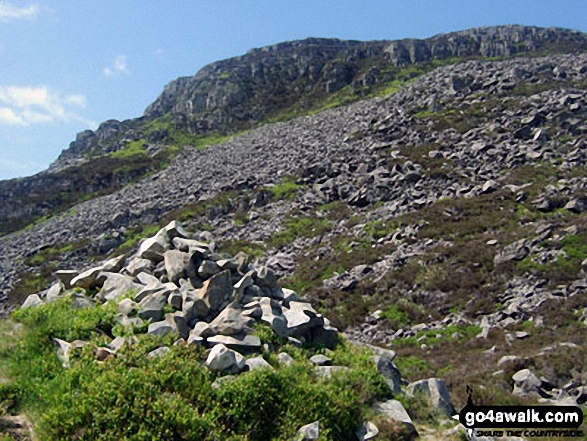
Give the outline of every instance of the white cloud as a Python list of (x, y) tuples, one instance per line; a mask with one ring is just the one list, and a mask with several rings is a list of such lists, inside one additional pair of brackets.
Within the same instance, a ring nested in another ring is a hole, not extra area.
[(32, 124), (77, 121), (89, 125), (93, 125), (93, 121), (88, 121), (70, 110), (71, 107), (83, 108), (87, 105), (85, 96), (81, 94), (73, 94), (63, 97), (59, 94), (50, 90), (47, 86), (30, 87), (12, 86), (4, 87), (0, 85), (0, 125), (27, 126)]
[(161, 48), (157, 48), (155, 51), (155, 57), (157, 61), (161, 61), (163, 60), (165, 51)]
[(127, 66), (127, 57), (124, 55), (118, 55), (111, 66), (105, 67), (103, 69), (103, 74), (107, 77), (111, 77), (122, 74), (127, 75), (131, 74)]
[(19, 117), (11, 108), (3, 107), (0, 110), (0, 124), (5, 125), (16, 125), (25, 126), (26, 124), (23, 118)]
[(65, 101), (70, 104), (75, 105), (79, 107), (85, 108), (87, 105), (86, 97), (82, 94), (73, 94), (65, 97)]
[(39, 7), (36, 5), (32, 5), (25, 7), (18, 7), (11, 4), (5, 1), (0, 1), (0, 21), (4, 21), (24, 19), (30, 19), (34, 18), (38, 15), (39, 11)]

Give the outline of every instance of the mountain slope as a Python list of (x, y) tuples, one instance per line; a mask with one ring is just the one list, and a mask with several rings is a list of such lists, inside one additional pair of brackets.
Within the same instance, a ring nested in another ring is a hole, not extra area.
[[(86, 269), (99, 260), (137, 249), (139, 237), (154, 233), (171, 219), (180, 219), (192, 230), (214, 231), (218, 253), (244, 250), (280, 275), (282, 285), (295, 289), (352, 339), (394, 348), (402, 374), (411, 381), (440, 375), (446, 382), (457, 406), (466, 403), (465, 384), (475, 385), (480, 402), (507, 404), (534, 402), (540, 397), (559, 403), (585, 403), (587, 316), (587, 151), (587, 54), (566, 54), (496, 61), (472, 60), (439, 68), (416, 79), (389, 96), (369, 99), (285, 122), (264, 125), (206, 150), (187, 149), (173, 159), (168, 168), (121, 190), (79, 204), (71, 211), (0, 239), (0, 288), (4, 307), (21, 302), (27, 294), (49, 287), (55, 269)], [(511, 377), (524, 368), (545, 379), (534, 388)]]
[(193, 77), (180, 78), (170, 83), (156, 101), (148, 107), (143, 117), (122, 122), (111, 120), (105, 122), (94, 132), (89, 130), (79, 134), (48, 170), (32, 177), (0, 182), (0, 199), (4, 202), (0, 211), (0, 234), (15, 231), (36, 221), (65, 211), (77, 203), (99, 195), (108, 194), (166, 167), (168, 160), (186, 145), (201, 147), (224, 139), (217, 134), (230, 134), (268, 122), (286, 119), (395, 90), (407, 81), (440, 65), (454, 63), (471, 58), (505, 58), (515, 56), (565, 52), (582, 53), (587, 47), (586, 35), (575, 31), (517, 26), (502, 26), (467, 30), (420, 40), (365, 42), (324, 39), (311, 39), (280, 44), (250, 51), (245, 55), (218, 62), (205, 67)]

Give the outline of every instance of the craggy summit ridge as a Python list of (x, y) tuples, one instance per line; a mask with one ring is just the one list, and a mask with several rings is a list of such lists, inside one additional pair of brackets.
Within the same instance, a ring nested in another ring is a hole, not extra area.
[[(365, 42), (315, 38), (278, 44), (263, 48), (250, 50), (247, 54), (210, 64), (191, 77), (182, 77), (168, 84), (160, 96), (146, 109), (143, 119), (153, 119), (167, 117), (190, 133), (227, 132), (250, 127), (271, 117), (277, 117), (285, 110), (310, 110), (318, 102), (348, 86), (359, 96), (366, 96), (377, 86), (395, 79), (398, 67), (430, 61), (469, 58), (510, 57), (522, 54), (581, 52), (587, 50), (587, 37), (582, 33), (566, 29), (517, 26), (501, 26), (473, 29), (440, 35), (423, 40), (409, 39), (405, 40)], [(109, 121), (99, 132), (98, 139), (107, 140), (114, 135), (128, 129), (128, 125)], [(84, 145), (87, 138), (81, 137), (79, 144)], [(62, 155), (64, 160), (69, 155), (66, 149)], [(71, 150), (79, 150), (76, 142)]]
[(193, 77), (183, 77), (167, 85), (161, 96), (146, 109), (145, 116), (151, 118), (171, 114), (188, 120), (195, 130), (215, 130), (258, 122), (266, 115), (291, 106), (304, 97), (309, 102), (313, 96), (333, 93), (349, 85), (356, 89), (368, 88), (394, 79), (392, 67), (453, 58), (474, 58), (509, 57), (525, 53), (567, 51), (572, 48), (585, 51), (587, 38), (579, 32), (558, 29), (546, 29), (518, 26), (504, 26), (474, 29), (436, 36), (425, 40), (410, 39), (395, 41), (361, 42), (330, 39), (310, 39), (280, 44), (250, 51), (246, 55), (218, 62), (205, 67)]

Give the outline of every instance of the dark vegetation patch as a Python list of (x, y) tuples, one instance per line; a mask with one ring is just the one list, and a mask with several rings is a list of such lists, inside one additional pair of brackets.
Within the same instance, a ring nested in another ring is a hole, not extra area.
[(221, 241), (217, 244), (218, 246), (218, 252), (228, 254), (234, 256), (239, 252), (243, 252), (250, 256), (258, 258), (263, 256), (265, 253), (265, 246), (263, 243), (253, 242), (242, 240), (227, 240), (225, 241)]
[(20, 273), (17, 277), (18, 281), (14, 284), (12, 288), (8, 293), (9, 302), (14, 305), (18, 305), (22, 304), (28, 295), (37, 293), (48, 287), (52, 280), (54, 271), (58, 269), (58, 262), (63, 256), (67, 254), (71, 255), (86, 248), (90, 245), (88, 240), (80, 240), (78, 241), (53, 245), (39, 250), (28, 255), (24, 262), (30, 268)]

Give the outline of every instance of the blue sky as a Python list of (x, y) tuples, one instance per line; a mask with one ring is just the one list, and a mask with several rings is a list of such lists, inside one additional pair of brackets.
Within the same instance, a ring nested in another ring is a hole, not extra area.
[(121, 120), (140, 116), (168, 82), (180, 76), (192, 75), (208, 63), (244, 53), (251, 48), (306, 37), (334, 37), (344, 39), (371, 40), (429, 37), (436, 34), (485, 25), (514, 24), (563, 27), (587, 31), (587, 8), (584, 0), (566, 0), (559, 2), (540, 0), (361, 0), (80, 0), (0, 0), (0, 180), (33, 174), (47, 167), (75, 137), (76, 133), (112, 118)]

